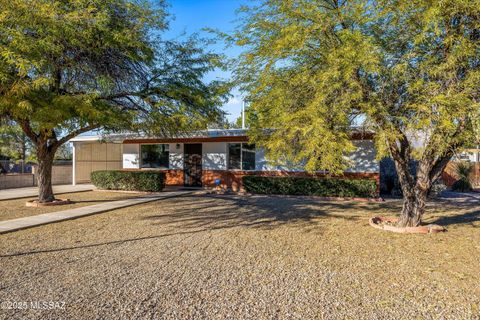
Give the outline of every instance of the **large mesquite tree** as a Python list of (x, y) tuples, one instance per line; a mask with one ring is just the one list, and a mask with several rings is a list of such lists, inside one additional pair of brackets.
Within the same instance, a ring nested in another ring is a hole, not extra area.
[(51, 184), (51, 172), (55, 151), (74, 136), (94, 129), (111, 130), (137, 130), (154, 134), (166, 131), (200, 127), (217, 119), (222, 113), (219, 108), (228, 92), (228, 85), (217, 80), (207, 84), (202, 81), (205, 74), (220, 65), (220, 56), (204, 51), (202, 41), (194, 37), (182, 42), (163, 41), (160, 36), (167, 26), (165, 7), (162, 1), (122, 0), (0, 0), (0, 117), (16, 122), (32, 142), (37, 153), (38, 169), (39, 201), (46, 202), (54, 200)]
[[(349, 137), (349, 129), (352, 123), (360, 120), (375, 130), (379, 157), (390, 155), (394, 160), (403, 192), (404, 203), (399, 226), (415, 226), (420, 224), (428, 192), (456, 150), (466, 143), (474, 141), (474, 124), (479, 115), (480, 65), (480, 1), (476, 0), (316, 0), (264, 0), (254, 7), (244, 7), (238, 28), (233, 34), (225, 35), (228, 41), (246, 48), (237, 65), (236, 74), (250, 102), (250, 111), (256, 120), (252, 129), (256, 142), (264, 146), (271, 158), (305, 164), (309, 171), (324, 169), (340, 174), (348, 164), (345, 156), (354, 149)], [(416, 174), (410, 173), (408, 164), (413, 159), (418, 159), (419, 163)], [(275, 128), (266, 136), (261, 128)]]

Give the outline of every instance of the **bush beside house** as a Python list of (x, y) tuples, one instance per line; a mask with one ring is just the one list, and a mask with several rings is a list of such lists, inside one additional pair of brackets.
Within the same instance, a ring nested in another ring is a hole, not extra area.
[(470, 176), (474, 167), (472, 164), (465, 162), (460, 162), (455, 165), (455, 173), (458, 178), (458, 180), (453, 183), (452, 188), (453, 191), (465, 192), (469, 192), (473, 189), (471, 181), (472, 180)]
[(332, 178), (316, 178), (294, 177), (275, 177), (253, 176), (243, 176), (243, 185), (246, 191), (250, 193), (263, 194), (301, 195), (329, 197), (366, 197), (364, 198), (378, 197), (377, 184), (375, 180), (369, 179), (354, 179)]
[(165, 186), (165, 173), (158, 171), (133, 171), (111, 170), (104, 170), (100, 171), (95, 171), (91, 173), (91, 181), (98, 189), (115, 190), (136, 191), (157, 192), (162, 191)]

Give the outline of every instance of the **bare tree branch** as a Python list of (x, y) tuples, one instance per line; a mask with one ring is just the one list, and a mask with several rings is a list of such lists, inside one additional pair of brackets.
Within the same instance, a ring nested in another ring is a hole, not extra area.
[(56, 141), (55, 146), (57, 147), (61, 145), (71, 139), (80, 134), (99, 128), (99, 126), (97, 125), (88, 125), (90, 126), (83, 127), (79, 129), (75, 130), (63, 137), (61, 139)]
[(15, 121), (18, 123), (24, 132), (31, 140), (34, 144), (38, 144), (39, 140), (38, 141), (38, 136), (33, 130), (30, 124), (29, 120), (23, 119), (16, 119)]

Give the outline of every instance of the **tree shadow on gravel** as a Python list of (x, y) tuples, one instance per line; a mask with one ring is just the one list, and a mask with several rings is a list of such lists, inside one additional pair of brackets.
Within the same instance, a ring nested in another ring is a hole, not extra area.
[(156, 235), (141, 237), (125, 239), (104, 242), (74, 246), (58, 248), (48, 249), (35, 250), (23, 252), (19, 252), (8, 254), (0, 255), (0, 258), (17, 257), (22, 256), (26, 256), (34, 254), (49, 253), (53, 253), (78, 249), (84, 249), (98, 247), (102, 246), (123, 244), (132, 242), (141, 241), (147, 240), (158, 239), (171, 236), (180, 235), (186, 235), (201, 232), (202, 230), (192, 231), (179, 232), (167, 233)]
[[(381, 206), (376, 203), (332, 202), (320, 201), (312, 198), (302, 197), (268, 196), (206, 195), (191, 197), (177, 202), (178, 206), (166, 213), (161, 212), (140, 218), (144, 220), (151, 220), (154, 225), (165, 225), (184, 229), (201, 228), (205, 230), (211, 229), (241, 227), (251, 227), (269, 229), (287, 225), (304, 228), (309, 226), (317, 226), (323, 219), (339, 219), (345, 221), (354, 221), (369, 217), (367, 211), (376, 211)], [(383, 209), (394, 208), (396, 204), (388, 204), (382, 203)], [(305, 233), (312, 229), (306, 228)]]
[[(161, 210), (157, 213), (141, 217), (142, 220), (151, 220), (154, 225), (170, 226), (178, 229), (196, 229), (200, 228), (204, 230), (225, 228), (246, 227), (270, 229), (286, 225), (293, 227), (303, 228), (303, 232), (319, 231), (321, 223), (339, 221), (366, 221), (373, 215), (394, 216), (400, 213), (402, 205), (402, 199), (391, 200), (384, 202), (324, 201), (310, 197), (264, 195), (244, 196), (236, 195), (202, 195), (183, 198), (178, 200), (174, 208), (165, 212)], [(449, 199), (434, 199), (427, 203), (426, 219), (431, 223), (446, 225), (464, 223), (472, 223), (480, 219), (478, 211), (472, 212), (461, 212), (476, 207), (477, 202), (459, 202)], [(457, 215), (452, 215), (453, 211)]]
[(368, 208), (370, 204), (331, 203), (297, 197), (269, 196), (204, 195), (176, 197), (165, 210), (161, 200), (155, 204), (155, 211), (140, 215), (139, 219), (149, 221), (154, 225), (168, 227), (161, 233), (147, 236), (99, 242), (100, 243), (74, 245), (66, 247), (25, 251), (0, 255), (0, 258), (18, 257), (44, 253), (53, 253), (112, 245), (119, 245), (134, 242), (180, 235), (186, 235), (209, 231), (241, 227), (271, 229), (287, 224), (301, 228), (301, 232), (322, 232), (318, 222), (323, 219), (336, 219), (344, 221), (355, 221), (365, 216), (363, 209), (359, 212), (358, 207)]
[(480, 221), (480, 211), (477, 210), (480, 206), (480, 200), (478, 196), (473, 197), (467, 195), (463, 197), (461, 193), (460, 196), (454, 197), (444, 197), (431, 200), (427, 203), (427, 213), (425, 219), (425, 223), (436, 224), (444, 226), (465, 224), (469, 224), (473, 227), (478, 227), (473, 223)]
[[(332, 225), (345, 222), (353, 222), (366, 225), (368, 218), (374, 215), (393, 215), (399, 212), (401, 208), (401, 200), (390, 201), (378, 203), (322, 201), (314, 198), (302, 197), (268, 196), (208, 195), (179, 196), (163, 206), (162, 201), (154, 202), (151, 210), (145, 213), (140, 211), (138, 219), (145, 221), (150, 221), (152, 225), (166, 227), (164, 232), (141, 237), (137, 237), (57, 248), (47, 249), (41, 249), (0, 255), (1, 258), (17, 257), (43, 253), (51, 253), (104, 246), (122, 244), (181, 235), (189, 235), (204, 232), (234, 228), (259, 228), (267, 230), (284, 226), (295, 228), (300, 232), (313, 232), (322, 233), (325, 224)], [(472, 224), (480, 220), (480, 211), (476, 210), (461, 214), (451, 215), (452, 212), (459, 212), (454, 208), (460, 208), (454, 203), (440, 200), (431, 202), (428, 205), (435, 215), (430, 214), (429, 223), (434, 223), (442, 225), (459, 224)], [(471, 203), (469, 207), (465, 203), (465, 208), (471, 208)]]
[(480, 222), (480, 211), (478, 210), (474, 211), (466, 212), (462, 214), (447, 216), (439, 217), (434, 220), (430, 221), (431, 223), (440, 225), (444, 226), (458, 224), (469, 224), (473, 227), (480, 227), (480, 226), (473, 224), (476, 222)]

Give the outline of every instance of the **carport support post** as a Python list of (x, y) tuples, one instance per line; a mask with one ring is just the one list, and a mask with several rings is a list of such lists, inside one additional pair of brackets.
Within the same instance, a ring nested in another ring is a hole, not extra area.
[(75, 174), (76, 168), (76, 155), (75, 144), (73, 141), (72, 146), (72, 185), (75, 186), (76, 184), (76, 178)]

